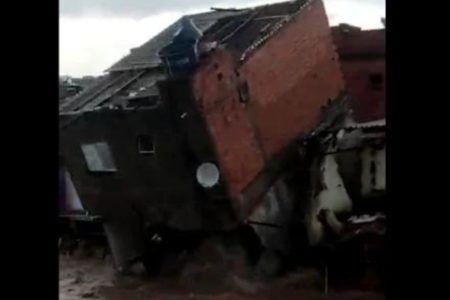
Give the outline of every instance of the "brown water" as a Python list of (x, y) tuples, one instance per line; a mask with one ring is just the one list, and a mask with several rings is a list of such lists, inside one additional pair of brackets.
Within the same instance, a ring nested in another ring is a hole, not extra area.
[(333, 299), (366, 300), (385, 299), (380, 293), (354, 291), (336, 292), (330, 291), (326, 296), (323, 291), (323, 280), (318, 272), (311, 270), (305, 270), (274, 279), (255, 279), (246, 264), (241, 251), (237, 249), (226, 253), (212, 241), (203, 245), (195, 255), (181, 258), (173, 257), (164, 264), (161, 277), (155, 278), (148, 278), (142, 267), (136, 266), (131, 274), (126, 276), (118, 275), (114, 270), (110, 259), (103, 260), (100, 255), (82, 255), (76, 254), (71, 257), (60, 256), (60, 273), (59, 280), (61, 300), (88, 299), (116, 300), (153, 299), (169, 300), (186, 299), (222, 300), (233, 299), (243, 300), (264, 299), (270, 300), (291, 299)]

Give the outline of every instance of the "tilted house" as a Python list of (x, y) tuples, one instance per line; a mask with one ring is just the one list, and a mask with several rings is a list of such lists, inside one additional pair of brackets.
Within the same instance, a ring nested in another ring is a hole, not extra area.
[(231, 228), (247, 220), (269, 190), (275, 198), (283, 197), (283, 184), (279, 177), (290, 143), (314, 129), (324, 107), (345, 89), (322, 0), (299, 0), (239, 10), (220, 10), (185, 16), (112, 66), (106, 76), (74, 98), (60, 106), (60, 153), (84, 207), (89, 211), (104, 218), (106, 231), (118, 268), (126, 267), (127, 261), (141, 253), (143, 246), (143, 227), (156, 223), (165, 223), (175, 228), (189, 230), (202, 228), (222, 230)]

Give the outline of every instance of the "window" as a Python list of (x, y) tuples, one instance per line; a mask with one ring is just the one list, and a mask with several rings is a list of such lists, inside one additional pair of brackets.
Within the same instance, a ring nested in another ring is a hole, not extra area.
[(153, 136), (147, 135), (139, 135), (137, 139), (138, 149), (139, 154), (146, 154), (146, 155), (155, 153), (155, 149), (154, 140)]
[(87, 166), (89, 171), (94, 172), (116, 172), (117, 170), (110, 151), (109, 146), (106, 142), (100, 142), (96, 143), (90, 144), (85, 144), (81, 145), (82, 151), (84, 155)]
[(382, 90), (383, 82), (383, 75), (380, 73), (372, 73), (369, 75), (370, 85), (373, 90)]

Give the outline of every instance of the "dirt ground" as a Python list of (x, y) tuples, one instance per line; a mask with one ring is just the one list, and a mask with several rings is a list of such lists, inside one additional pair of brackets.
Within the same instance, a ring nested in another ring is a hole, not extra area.
[(385, 297), (380, 293), (356, 291), (337, 292), (330, 289), (326, 295), (324, 289), (323, 279), (319, 273), (313, 270), (304, 270), (292, 273), (281, 277), (268, 279), (257, 279), (251, 276), (248, 269), (240, 258), (240, 254), (228, 255), (211, 243), (193, 256), (186, 259), (169, 258), (170, 263), (166, 263), (161, 275), (156, 278), (150, 278), (146, 275), (142, 266), (136, 265), (129, 275), (120, 275), (114, 270), (110, 257), (102, 258), (100, 252), (87, 254), (77, 253), (69, 257), (65, 255), (60, 255), (59, 293), (61, 300), (90, 299), (115, 300), (140, 300), (147, 299), (176, 300), (180, 299), (205, 300), (220, 300), (237, 299), (241, 300), (272, 299), (299, 299), (324, 300), (328, 299), (351, 300), (381, 300)]

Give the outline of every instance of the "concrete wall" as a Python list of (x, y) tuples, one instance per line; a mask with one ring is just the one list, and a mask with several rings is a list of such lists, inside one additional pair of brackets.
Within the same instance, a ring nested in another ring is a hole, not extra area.
[[(147, 222), (158, 222), (165, 218), (170, 219), (175, 218), (173, 207), (183, 207), (182, 199), (192, 199), (194, 194), (192, 187), (183, 180), (183, 176), (188, 178), (191, 174), (183, 167), (181, 153), (172, 151), (179, 146), (176, 139), (172, 138), (172, 132), (162, 121), (165, 117), (163, 111), (138, 111), (131, 113), (109, 110), (86, 113), (70, 121), (73, 116), (60, 116), (60, 123), (71, 123), (60, 131), (60, 152), (64, 158), (65, 166), (70, 173), (83, 205), (92, 214), (99, 215), (104, 218), (108, 236), (115, 257), (116, 267), (120, 269), (126, 267), (127, 261), (140, 253), (143, 248), (143, 229), (144, 215)], [(118, 172), (102, 174), (89, 172), (81, 148), (81, 144), (107, 141)], [(143, 155), (138, 153), (137, 144), (137, 137), (140, 133), (154, 135), (156, 151), (154, 155)]]
[[(223, 179), (214, 188), (204, 189), (198, 184), (195, 177), (196, 168), (203, 162), (211, 162), (217, 164), (216, 154), (203, 118), (199, 115), (199, 110), (191, 96), (189, 82), (182, 80), (169, 80), (159, 84), (162, 104), (157, 108), (142, 108), (135, 110), (102, 109), (85, 113), (81, 115), (60, 114), (60, 159), (70, 173), (83, 205), (90, 213), (102, 216), (105, 221), (105, 228), (114, 257), (117, 268), (126, 268), (128, 260), (137, 256), (143, 249), (144, 225), (163, 222), (172, 227), (181, 230), (194, 230), (199, 229), (214, 230), (232, 228), (237, 225), (230, 201), (226, 193), (226, 183)], [(118, 172), (106, 173), (93, 173), (88, 170), (80, 145), (107, 141)], [(139, 154), (137, 139), (140, 134), (153, 136), (155, 152), (151, 154)]]
[[(195, 138), (202, 140), (200, 130), (194, 130), (190, 134), (178, 129), (180, 125), (190, 129), (190, 123), (199, 124), (192, 113), (182, 119), (170, 109), (168, 104), (157, 109), (143, 109), (134, 111), (104, 110), (85, 113), (80, 116), (60, 115), (60, 153), (84, 207), (91, 213), (102, 216), (105, 221), (105, 227), (115, 258), (117, 268), (125, 268), (128, 260), (139, 254), (143, 248), (143, 229), (146, 224), (162, 222), (181, 230), (210, 229), (219, 228), (233, 217), (229, 201), (224, 195), (222, 186), (211, 190), (212, 196), (207, 198), (206, 192), (197, 183), (195, 177), (195, 167), (204, 160), (211, 161), (214, 157), (207, 145), (209, 141), (196, 143), (196, 147), (190, 147), (187, 138), (195, 142)], [(117, 171), (112, 173), (94, 173), (89, 171), (80, 145), (104, 141), (108, 143)], [(142, 134), (154, 136), (155, 153), (147, 155), (138, 153), (137, 137)], [(173, 118), (186, 122), (177, 125)], [(185, 103), (189, 97), (178, 99)]]
[[(220, 228), (221, 217), (216, 218), (215, 214), (225, 214), (231, 218), (231, 208), (226, 195), (223, 180), (218, 186), (208, 190), (202, 189), (195, 179), (196, 168), (203, 162), (216, 162), (215, 155), (200, 117), (196, 114), (195, 107), (188, 102), (190, 98), (183, 86), (179, 84), (163, 90), (164, 103), (158, 109), (144, 109), (123, 111), (107, 109), (85, 113), (81, 116), (61, 115), (61, 123), (69, 123), (60, 130), (60, 150), (85, 208), (104, 217), (114, 219), (116, 213), (121, 214), (132, 206), (144, 214), (151, 208), (152, 212), (148, 212), (148, 221), (162, 219), (178, 229), (198, 229), (206, 223), (209, 228), (214, 221)], [(89, 172), (80, 145), (102, 141), (107, 142), (118, 172), (103, 174)], [(153, 137), (155, 148), (155, 154), (139, 154), (137, 144), (138, 135), (149, 135)], [(216, 201), (200, 201), (206, 197), (212, 198)]]
[[(184, 167), (182, 153), (173, 149), (179, 149), (179, 141), (170, 128), (164, 124), (165, 114), (161, 111), (155, 110), (137, 111), (132, 113), (104, 110), (106, 111), (86, 113), (73, 122), (60, 132), (60, 148), (65, 160), (65, 164), (72, 177), (84, 206), (92, 212), (103, 216), (108, 219), (124, 209), (117, 209), (131, 203), (138, 206), (144, 203), (155, 203), (161, 211), (167, 210), (167, 203), (174, 204), (172, 200), (176, 201), (180, 192), (188, 198), (193, 196), (193, 190), (186, 178), (190, 178), (192, 174)], [(81, 150), (81, 144), (107, 141), (118, 172), (105, 174), (92, 173), (88, 171), (85, 159)], [(137, 144), (137, 137), (141, 134), (146, 134), (154, 136), (156, 153), (152, 155), (143, 155), (138, 153)]]

